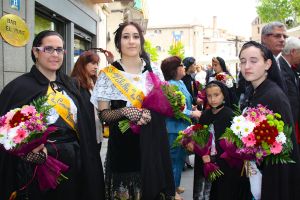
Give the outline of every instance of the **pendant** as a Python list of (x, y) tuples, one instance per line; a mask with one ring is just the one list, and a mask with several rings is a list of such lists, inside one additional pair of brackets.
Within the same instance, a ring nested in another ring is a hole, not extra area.
[(140, 79), (140, 77), (136, 76), (138, 77), (134, 77), (133, 80), (135, 81), (139, 81)]

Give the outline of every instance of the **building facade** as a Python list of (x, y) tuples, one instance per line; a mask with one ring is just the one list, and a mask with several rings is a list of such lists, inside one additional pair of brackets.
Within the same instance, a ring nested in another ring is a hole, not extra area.
[(210, 64), (213, 56), (218, 56), (223, 57), (230, 68), (232, 65), (232, 69), (230, 69), (234, 74), (236, 70), (237, 54), (245, 38), (228, 33), (227, 30), (221, 29), (217, 27), (217, 20), (215, 16), (213, 19), (213, 23), (211, 27), (205, 27), (199, 23), (191, 24), (168, 26), (154, 26), (148, 27), (146, 37), (157, 50), (159, 55), (159, 59), (157, 63), (158, 65), (166, 57), (170, 56), (168, 52), (170, 48), (175, 42), (180, 41), (184, 46), (185, 56), (191, 56), (195, 57), (198, 63), (204, 65)]
[[(8, 44), (2, 37), (0, 41), (0, 90), (10, 81), (20, 75), (30, 70), (33, 63), (31, 59), (31, 48), (33, 39), (36, 34), (43, 30), (54, 30), (60, 33), (63, 37), (65, 41), (65, 45), (66, 53), (63, 66), (63, 70), (68, 74), (69, 74), (76, 60), (80, 53), (93, 47), (99, 47), (106, 48), (106, 44), (107, 22), (106, 17), (109, 12), (108, 4), (114, 0), (28, 0), (2, 0), (0, 4), (0, 16), (11, 14), (18, 16), (26, 22), (30, 33), (30, 38), (28, 43), (24, 46), (20, 47), (16, 47)], [(101, 59), (105, 63), (105, 58), (102, 54)]]
[(115, 59), (119, 59), (121, 57), (120, 56), (115, 47), (114, 40), (114, 33), (118, 27), (120, 23), (127, 21), (132, 21), (138, 23), (141, 27), (143, 30), (145, 34), (147, 29), (148, 23), (148, 12), (147, 1), (145, 0), (115, 0), (114, 2), (110, 4), (110, 12), (111, 12), (107, 19), (107, 23), (109, 24), (107, 31), (107, 37), (109, 38), (107, 42), (107, 49), (113, 53), (115, 57)]

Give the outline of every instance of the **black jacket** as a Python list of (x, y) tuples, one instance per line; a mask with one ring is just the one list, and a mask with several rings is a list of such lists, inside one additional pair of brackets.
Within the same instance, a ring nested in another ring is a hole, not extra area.
[(298, 121), (299, 115), (300, 98), (299, 91), (298, 79), (295, 73), (285, 59), (281, 56), (280, 55), (279, 61), (282, 75), (284, 80), (287, 87), (287, 96), (289, 100), (292, 110), (292, 111), (294, 122)]
[[(75, 86), (66, 75), (58, 71), (56, 76), (60, 78), (63, 85), (76, 99), (78, 103), (77, 108), (77, 128), (79, 135), (80, 153), (82, 165), (82, 176), (83, 186), (81, 190), (84, 199), (95, 200), (99, 200), (104, 199), (104, 185), (102, 165), (100, 157), (96, 150), (96, 142), (93, 124), (89, 123), (92, 121), (86, 111), (86, 107)], [(0, 114), (1, 116), (5, 114), (10, 110), (29, 103), (36, 98), (46, 94), (50, 82), (34, 65), (30, 72), (22, 75), (9, 83), (3, 90), (0, 95)], [(16, 182), (16, 172), (15, 167), (17, 158), (10, 155), (4, 152), (0, 152), (0, 199), (6, 200), (14, 190), (19, 189)]]

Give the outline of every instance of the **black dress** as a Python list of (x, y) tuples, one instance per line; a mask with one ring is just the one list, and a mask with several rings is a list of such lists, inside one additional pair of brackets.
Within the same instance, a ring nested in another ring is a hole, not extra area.
[[(291, 153), (291, 158), (297, 163), (293, 164), (288, 164), (266, 165), (263, 163), (260, 167), (262, 174), (262, 179), (261, 200), (300, 200), (300, 192), (299, 188), (300, 184), (300, 163), (298, 147), (296, 144), (295, 132), (293, 127), (292, 139), (293, 147), (294, 147)], [(258, 104), (262, 104), (272, 111), (281, 115), (284, 123), (293, 126), (293, 119), (289, 101), (287, 97), (279, 87), (275, 83), (267, 79), (257, 87), (254, 91), (253, 95), (249, 99), (249, 106), (257, 106)]]
[[(213, 182), (212, 183), (210, 194), (210, 200), (246, 200), (251, 199), (251, 194), (249, 188), (249, 183), (246, 177), (241, 177), (241, 169), (231, 168), (224, 159), (220, 158), (220, 156), (223, 152), (223, 151), (218, 142), (220, 138), (225, 131), (226, 127), (229, 127), (231, 123), (233, 117), (233, 113), (231, 109), (225, 106), (222, 110), (215, 114), (213, 113), (211, 109), (204, 111), (199, 121), (200, 124), (213, 124), (214, 129), (216, 149), (217, 153), (214, 157), (216, 162), (224, 174)], [(202, 164), (203, 166), (202, 159), (198, 156), (196, 157), (198, 158), (197, 165), (201, 164), (200, 165), (201, 170), (200, 172), (203, 177), (203, 173)], [(195, 164), (195, 169), (198, 168)]]
[[(49, 155), (55, 156), (58, 151), (58, 160), (70, 166), (68, 171), (64, 173), (69, 179), (60, 183), (55, 190), (49, 190), (45, 192), (41, 192), (38, 188), (36, 180), (18, 194), (17, 199), (61, 199), (73, 199), (78, 200), (89, 199), (98, 200), (104, 199), (104, 186), (102, 166), (99, 154), (96, 151), (96, 143), (93, 124), (90, 123), (91, 119), (86, 111), (85, 105), (80, 97), (79, 92), (66, 75), (57, 71), (57, 79), (54, 83), (71, 98), (77, 108), (77, 133), (74, 131), (59, 117), (54, 124), (59, 129), (50, 135), (50, 139), (55, 141), (55, 148), (51, 145), (46, 144)], [(34, 99), (46, 94), (50, 83), (48, 79), (34, 66), (33, 66), (30, 72), (23, 75), (10, 82), (3, 90), (0, 96), (0, 114), (3, 115), (10, 110), (28, 104)], [(27, 184), (32, 177), (34, 165), (24, 162), (19, 158), (8, 154), (4, 152), (0, 152), (0, 199), (6, 200), (12, 192)]]
[[(118, 126), (118, 121), (115, 121), (109, 124), (109, 133), (110, 131), (107, 150), (105, 170), (105, 187), (106, 199), (110, 200), (121, 199), (149, 200), (170, 199), (175, 195), (175, 189), (172, 171), (167, 132), (165, 122), (165, 118), (161, 115), (151, 111), (151, 121), (147, 125), (141, 126), (140, 134), (134, 134), (129, 128), (123, 135)], [(104, 86), (111, 85), (110, 81), (105, 75), (101, 74), (99, 77), (91, 97), (100, 95), (101, 91), (97, 88)], [(126, 106), (127, 101), (123, 100), (110, 100), (110, 104), (111, 110), (122, 108)], [(117, 61), (112, 64), (118, 69), (122, 71), (124, 70)], [(99, 84), (102, 79), (102, 80), (107, 79), (106, 84)], [(111, 90), (116, 90), (118, 89), (112, 86)], [(146, 70), (151, 66), (145, 66)], [(126, 119), (125, 117), (119, 120), (120, 121)], [(147, 72), (145, 69), (143, 73)], [(110, 90), (106, 88), (105, 90)]]

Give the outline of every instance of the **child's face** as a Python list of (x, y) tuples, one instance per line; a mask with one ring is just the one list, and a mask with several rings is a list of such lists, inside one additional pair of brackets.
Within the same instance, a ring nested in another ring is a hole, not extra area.
[(206, 91), (207, 98), (209, 105), (213, 107), (217, 107), (217, 106), (221, 105), (224, 99), (224, 96), (220, 88), (221, 87), (215, 86), (209, 88), (207, 88)]

